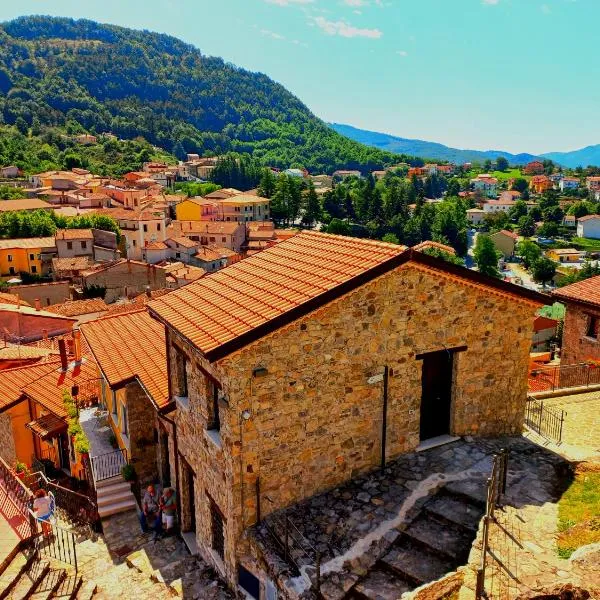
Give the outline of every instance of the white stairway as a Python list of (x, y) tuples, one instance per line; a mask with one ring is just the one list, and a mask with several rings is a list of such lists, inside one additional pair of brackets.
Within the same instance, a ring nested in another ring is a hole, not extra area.
[(98, 510), (99, 516), (102, 518), (119, 513), (136, 509), (137, 505), (135, 498), (132, 492), (130, 483), (123, 480), (122, 476), (118, 475), (113, 477), (96, 482), (96, 486)]

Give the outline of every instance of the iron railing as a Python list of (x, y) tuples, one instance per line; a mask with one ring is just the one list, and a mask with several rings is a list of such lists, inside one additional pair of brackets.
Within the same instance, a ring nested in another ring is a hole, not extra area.
[(595, 385), (600, 385), (600, 367), (584, 363), (579, 364), (550, 366), (541, 366), (531, 370), (528, 380), (528, 388), (530, 393), (553, 391), (558, 389), (575, 388), (581, 387), (586, 388)]
[(475, 600), (488, 599), (490, 595), (486, 593), (485, 584), (486, 569), (490, 560), (499, 562), (498, 558), (490, 547), (489, 540), (489, 531), (491, 523), (495, 520), (495, 512), (501, 505), (502, 496), (506, 493), (506, 487), (508, 467), (508, 450), (502, 449), (499, 453), (494, 455), (491, 474), (487, 482), (487, 489), (486, 510), (483, 518), (482, 547), (480, 566), (477, 572), (476, 589)]
[(558, 443), (562, 443), (562, 436), (565, 417), (567, 413), (562, 409), (546, 407), (543, 401), (532, 398), (527, 399), (525, 411), (525, 425), (533, 431), (544, 438)]
[(90, 463), (92, 475), (95, 483), (113, 477), (120, 475), (122, 467), (128, 463), (127, 453), (126, 449), (117, 449), (115, 451), (90, 458)]
[(32, 524), (30, 520), (29, 510), (33, 499), (33, 494), (25, 485), (2, 458), (0, 458), (0, 487), (4, 492), (5, 497), (2, 500), (10, 503), (20, 516), (19, 533), (22, 538), (30, 537), (33, 533)]
[(53, 522), (49, 521), (41, 521), (37, 519), (32, 511), (29, 511), (30, 516), (33, 520), (36, 529), (29, 543), (29, 548), (40, 556), (48, 557), (73, 566), (76, 573), (78, 569), (76, 543), (76, 537), (73, 531), (67, 530)]

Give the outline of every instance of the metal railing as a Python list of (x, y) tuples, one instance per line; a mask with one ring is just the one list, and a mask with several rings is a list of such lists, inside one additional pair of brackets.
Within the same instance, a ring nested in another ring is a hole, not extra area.
[(490, 560), (499, 561), (490, 547), (489, 540), (489, 532), (491, 523), (495, 520), (495, 511), (501, 506), (500, 502), (501, 498), (506, 492), (506, 487), (508, 467), (508, 450), (502, 449), (499, 453), (494, 455), (491, 474), (487, 481), (487, 489), (486, 510), (483, 519), (482, 544), (482, 549), (480, 566), (477, 572), (476, 589), (475, 600), (480, 600), (484, 598), (490, 598), (485, 589), (485, 583), (486, 569)]
[(97, 482), (117, 476), (121, 474), (121, 468), (128, 463), (127, 453), (126, 449), (118, 449), (114, 451), (97, 456), (90, 457), (90, 466), (94, 482)]
[(314, 584), (317, 594), (320, 594), (321, 574), (321, 553), (315, 549), (291, 520), (287, 515), (270, 514), (264, 521), (266, 529), (274, 541), (285, 562), (292, 568), (295, 576), (299, 575), (303, 566), (315, 565), (316, 572), (316, 576)]
[(575, 388), (581, 387), (585, 388), (595, 385), (600, 385), (600, 367), (583, 363), (579, 364), (550, 366), (542, 366), (532, 369), (529, 375), (528, 382), (528, 389), (530, 393), (553, 391), (558, 389)]
[(562, 443), (562, 436), (565, 417), (567, 413), (562, 409), (546, 407), (543, 401), (532, 398), (527, 399), (525, 411), (525, 425), (533, 431), (544, 438), (558, 443)]
[(76, 573), (78, 569), (76, 542), (76, 538), (74, 533), (50, 521), (41, 521), (36, 518), (33, 512), (29, 509), (29, 514), (34, 524), (35, 530), (33, 535), (28, 545), (31, 551), (35, 552), (40, 556), (48, 557), (73, 566)]
[(23, 538), (30, 537), (33, 533), (30, 520), (29, 511), (33, 497), (33, 494), (12, 470), (4, 460), (0, 457), (0, 486), (4, 491), (6, 496), (5, 500), (9, 501), (15, 508), (22, 518), (23, 522), (19, 525), (19, 533)]

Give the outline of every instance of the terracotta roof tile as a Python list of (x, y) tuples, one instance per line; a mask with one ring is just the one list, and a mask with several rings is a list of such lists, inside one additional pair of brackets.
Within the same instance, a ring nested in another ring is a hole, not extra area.
[(560, 300), (572, 301), (579, 301), (596, 306), (600, 306), (600, 276), (595, 276), (557, 289), (552, 292), (552, 295)]
[(94, 264), (94, 260), (88, 256), (78, 256), (80, 257), (58, 258), (52, 258), (53, 271), (57, 272), (68, 271), (83, 271), (90, 268)]
[(82, 325), (81, 329), (100, 368), (111, 386), (115, 386), (136, 377), (160, 409), (169, 402), (165, 334), (164, 327), (150, 316), (145, 309), (138, 306), (138, 310), (135, 312), (108, 317)]
[(63, 229), (56, 232), (56, 239), (62, 240), (85, 239), (93, 239), (93, 234), (91, 229)]
[(66, 421), (51, 413), (50, 413), (26, 424), (27, 429), (28, 428), (39, 437), (44, 440), (53, 437), (67, 429), (67, 425)]
[(40, 363), (0, 371), (0, 411), (8, 407), (18, 400), (23, 394), (23, 388), (32, 382), (55, 370), (60, 367), (60, 359), (52, 362)]
[(541, 315), (538, 315), (534, 321), (534, 331), (537, 332), (541, 331), (545, 329), (556, 328), (558, 324), (558, 321)]
[(63, 303), (51, 305), (45, 308), (46, 311), (65, 316), (71, 317), (105, 311), (109, 309), (103, 299), (97, 298), (92, 299), (68, 301)]
[(453, 247), (440, 243), (433, 241), (429, 240), (420, 243), (412, 248), (415, 250), (420, 251), (424, 250), (428, 248), (435, 248), (453, 255), (457, 254)]
[(368, 240), (351, 238), (314, 232), (303, 232), (286, 241), (188, 285), (150, 303), (150, 309), (189, 339), (205, 354), (306, 302), (401, 254), (407, 248), (403, 246)]
[[(31, 238), (9, 239), (4, 239), (0, 240), (0, 249), (12, 249), (21, 248), (25, 249), (50, 248), (55, 248), (55, 237), (43, 237), (37, 238), (33, 237)], [(0, 201), (1, 205), (4, 201)]]
[(600, 215), (595, 214), (593, 215), (587, 215), (579, 218), (578, 221), (580, 222), (584, 222), (592, 220), (600, 219)]
[(51, 209), (52, 205), (40, 199), (31, 199), (27, 198), (25, 199), (4, 200), (0, 201), (0, 212), (27, 210)]
[(31, 306), (30, 304), (22, 299), (16, 294), (4, 293), (0, 292), (0, 303), (5, 304), (12, 304), (24, 306)]

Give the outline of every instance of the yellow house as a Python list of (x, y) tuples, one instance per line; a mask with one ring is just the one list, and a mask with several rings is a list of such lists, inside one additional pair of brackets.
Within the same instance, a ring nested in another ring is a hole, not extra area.
[(556, 262), (563, 263), (573, 263), (581, 261), (585, 257), (586, 253), (572, 248), (567, 249), (551, 249), (546, 252), (547, 257)]
[(270, 220), (270, 199), (246, 194), (239, 194), (228, 198), (221, 199), (199, 198), (189, 198), (179, 203), (176, 207), (176, 217), (178, 221), (220, 221), (241, 222), (264, 221)]
[(175, 208), (177, 220), (197, 221), (204, 220), (214, 220), (213, 216), (216, 212), (216, 201), (198, 197), (189, 198), (177, 204)]
[(29, 238), (6, 240), (0, 240), (0, 275), (5, 276), (9, 276), (18, 275), (19, 272), (26, 272), (31, 274), (46, 275), (50, 271), (52, 258), (56, 256), (56, 246), (54, 237), (44, 237), (42, 238)]

